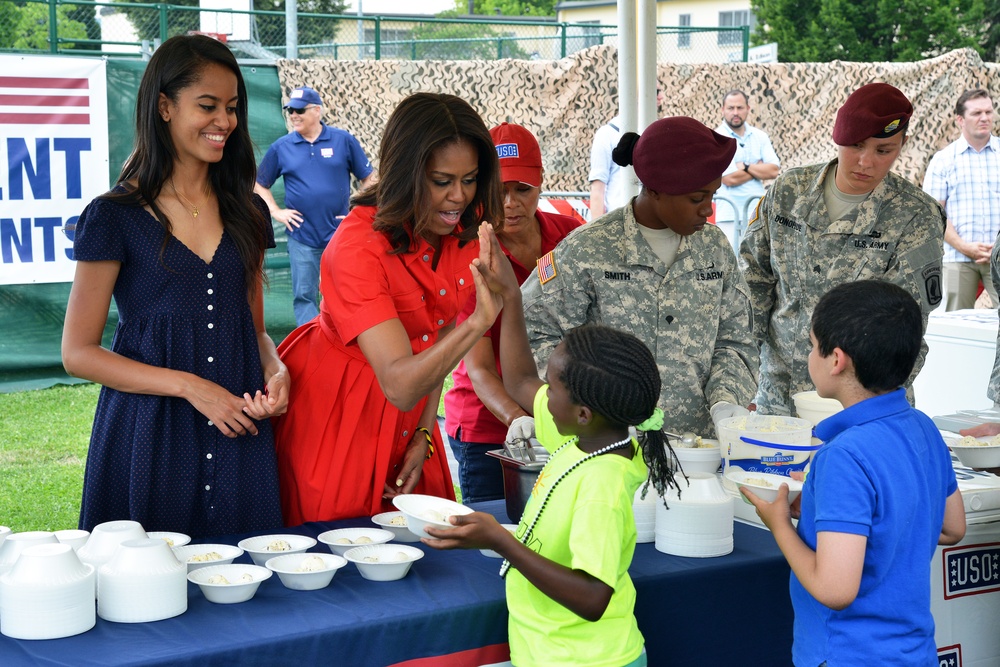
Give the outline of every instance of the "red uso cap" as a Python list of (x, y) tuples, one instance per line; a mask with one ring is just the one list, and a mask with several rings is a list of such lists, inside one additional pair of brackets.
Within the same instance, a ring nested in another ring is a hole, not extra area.
[(694, 192), (719, 178), (731, 162), (737, 148), (737, 143), (735, 139), (718, 134), (700, 122), (690, 117), (676, 116), (657, 120), (647, 127), (635, 144), (632, 155), (632, 162), (637, 177), (644, 186), (659, 193), (677, 195)]
[(521, 182), (534, 187), (540, 187), (542, 178), (542, 162), (539, 144), (530, 131), (519, 125), (505, 122), (491, 129), (490, 134), (497, 149), (501, 173), (501, 181), (506, 182)]
[(886, 83), (870, 83), (859, 88), (850, 95), (838, 111), (832, 135), (835, 143), (841, 146), (850, 146), (861, 142), (869, 138), (888, 138), (898, 133), (906, 127), (913, 111), (912, 104), (900, 90)]

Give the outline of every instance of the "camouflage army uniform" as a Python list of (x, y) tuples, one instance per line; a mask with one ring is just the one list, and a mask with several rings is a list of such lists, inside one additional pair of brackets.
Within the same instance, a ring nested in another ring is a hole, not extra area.
[[(987, 395), (995, 404), (1000, 403), (1000, 330), (998, 330), (997, 348), (994, 366), (988, 386)], [(1000, 243), (995, 242), (993, 248), (991, 255), (991, 279), (995, 289), (1000, 285)]]
[(704, 436), (714, 432), (708, 407), (721, 400), (744, 406), (754, 397), (758, 367), (758, 350), (753, 340), (749, 292), (724, 233), (713, 225), (682, 239), (673, 265), (667, 270), (640, 233), (630, 203), (574, 231), (553, 250), (555, 276), (541, 285), (537, 268), (522, 287), (526, 323), (536, 362), (541, 371), (565, 332), (584, 323), (599, 323), (632, 333), (645, 343), (655, 356), (663, 383), (659, 405), (665, 412), (665, 428), (678, 433), (689, 430)]
[[(808, 371), (810, 317), (820, 297), (832, 287), (845, 282), (866, 279), (882, 279), (905, 288), (920, 303), (925, 330), (929, 313), (942, 301), (941, 278), (945, 217), (940, 205), (919, 188), (891, 172), (856, 210), (856, 220), (829, 221), (823, 190), (827, 170), (834, 167), (835, 161), (785, 171), (773, 184), (760, 203), (740, 247), (740, 264), (753, 296), (755, 336), (761, 346), (761, 374), (756, 403), (762, 414), (795, 414), (792, 394), (814, 389)], [(907, 383), (908, 393), (912, 404), (912, 381), (923, 364), (927, 348), (924, 342), (913, 373)]]

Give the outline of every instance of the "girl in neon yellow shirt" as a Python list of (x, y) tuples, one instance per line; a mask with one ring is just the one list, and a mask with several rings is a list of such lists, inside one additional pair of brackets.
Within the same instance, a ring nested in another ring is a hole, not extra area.
[[(506, 392), (535, 417), (535, 436), (551, 454), (535, 485), (515, 535), (508, 533), (491, 515), (479, 512), (450, 518), (457, 528), (445, 531), (426, 529), (435, 539), (422, 540), (434, 548), (490, 548), (506, 558), (500, 573), (506, 578), (511, 658), (515, 666), (628, 667), (646, 665), (644, 642), (634, 616), (635, 590), (628, 573), (637, 538), (632, 508), (634, 494), (647, 479), (661, 495), (674, 481), (667, 440), (661, 430), (663, 414), (656, 406), (660, 393), (660, 374), (650, 350), (633, 335), (592, 324), (569, 331), (549, 359), (545, 384), (538, 379), (528, 344), (518, 286), (497, 247), (493, 251), (494, 267), (476, 266), (487, 281), (503, 284), (504, 305), (500, 353)], [(481, 243), (497, 244), (491, 230), (481, 231)], [(629, 435), (629, 426), (637, 426), (638, 441)]]

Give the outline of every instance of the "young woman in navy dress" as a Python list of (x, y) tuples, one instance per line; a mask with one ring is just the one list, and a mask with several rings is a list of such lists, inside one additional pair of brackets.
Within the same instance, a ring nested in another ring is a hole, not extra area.
[[(264, 327), (262, 291), (264, 251), (275, 244), (266, 206), (252, 191), (256, 167), (247, 124), (247, 92), (237, 63), (227, 46), (205, 36), (177, 36), (164, 42), (147, 65), (137, 97), (135, 145), (114, 189), (91, 202), (79, 218), (74, 246), (77, 269), (68, 305), (62, 341), (63, 364), (69, 374), (102, 384), (86, 466), (80, 527), (87, 530), (104, 521), (133, 518), (149, 530), (179, 531), (196, 537), (268, 529), (281, 525), (274, 445), (269, 418), (286, 410), (290, 379)], [(109, 350), (101, 345), (112, 296), (120, 318)]]

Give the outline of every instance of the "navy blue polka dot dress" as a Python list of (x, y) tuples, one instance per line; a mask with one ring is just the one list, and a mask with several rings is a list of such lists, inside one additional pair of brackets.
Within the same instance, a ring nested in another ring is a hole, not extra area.
[[(79, 527), (88, 530), (107, 520), (130, 519), (140, 522), (146, 530), (175, 531), (198, 537), (264, 530), (282, 526), (273, 435), (269, 420), (258, 421), (259, 435), (227, 438), (185, 399), (126, 393), (103, 387), (98, 401), (87, 461)], [(113, 294), (120, 316), (111, 349), (119, 354), (150, 365), (186, 371), (215, 382), (237, 396), (264, 389), (260, 357), (250, 308), (245, 293), (242, 264), (233, 240), (226, 231), (214, 256), (208, 265), (173, 236), (160, 257), (164, 234), (162, 226), (142, 208), (95, 199), (79, 217), (74, 245), (75, 258), (80, 261), (116, 260), (122, 263)], [(273, 232), (267, 224), (269, 247), (274, 247)]]

